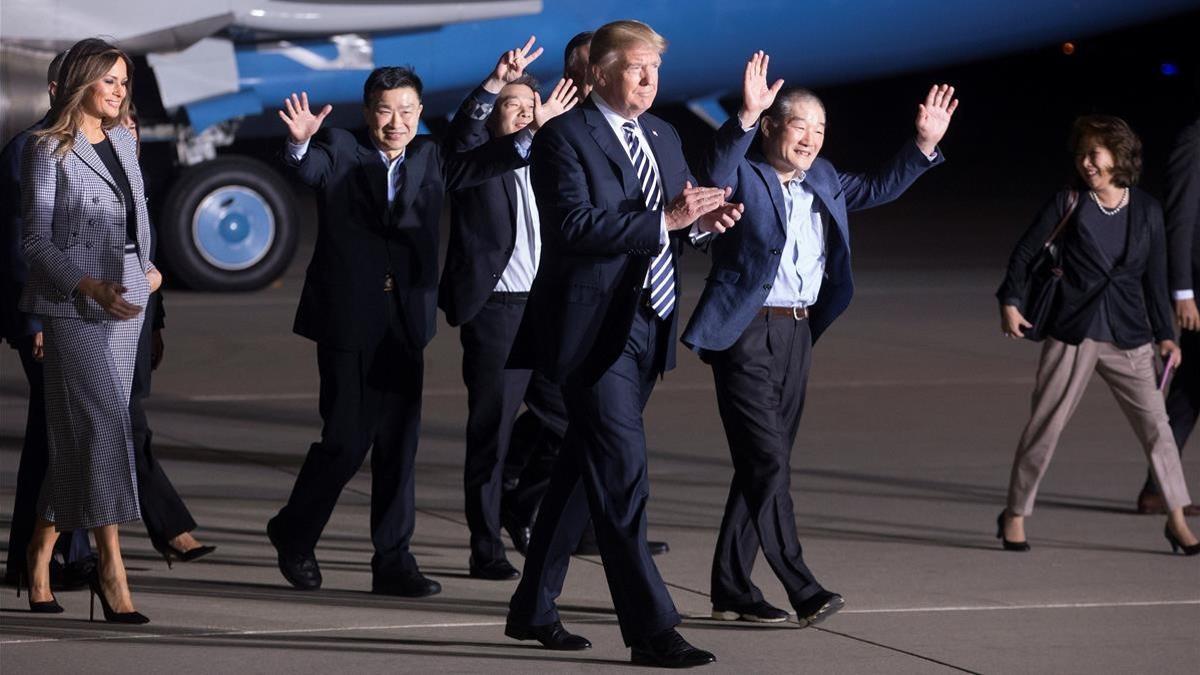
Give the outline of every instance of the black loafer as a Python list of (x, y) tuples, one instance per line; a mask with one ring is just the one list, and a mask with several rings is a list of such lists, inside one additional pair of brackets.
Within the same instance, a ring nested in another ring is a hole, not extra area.
[(712, 618), (725, 621), (743, 621), (765, 623), (781, 623), (787, 620), (789, 615), (786, 611), (773, 606), (765, 601), (760, 601), (748, 604), (713, 604)]
[(478, 565), (472, 560), (470, 564), (469, 576), (473, 578), (489, 580), (510, 580), (520, 578), (520, 572), (504, 558), (501, 558)]
[(571, 633), (565, 629), (559, 620), (551, 624), (536, 626), (515, 624), (511, 622), (506, 623), (504, 635), (519, 640), (536, 640), (548, 649), (560, 651), (579, 651), (589, 649), (593, 646), (588, 639)]
[(631, 645), (631, 663), (639, 665), (668, 668), (689, 668), (708, 664), (717, 661), (712, 653), (691, 646), (675, 629), (669, 629), (649, 638), (636, 641)]
[(836, 593), (821, 591), (796, 607), (798, 625), (803, 628), (818, 624), (824, 621), (844, 607), (845, 603), (843, 597)]
[(268, 537), (277, 554), (278, 566), (285, 580), (296, 589), (303, 590), (314, 590), (319, 589), (322, 583), (322, 577), (318, 563), (312, 553), (293, 553), (286, 550), (278, 537), (272, 520), (268, 522), (267, 531)]
[(516, 551), (523, 555), (527, 555), (531, 534), (532, 523), (524, 522), (516, 517), (502, 513), (501, 516), (501, 522), (503, 527), (508, 534)]
[(399, 577), (384, 579), (374, 579), (372, 583), (372, 594), (414, 598), (427, 597), (441, 592), (442, 588), (440, 583), (424, 576), (418, 572), (413, 572)]

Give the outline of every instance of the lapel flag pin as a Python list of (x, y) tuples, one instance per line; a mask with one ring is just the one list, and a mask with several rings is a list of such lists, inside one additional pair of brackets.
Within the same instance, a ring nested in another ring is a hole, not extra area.
[(658, 136), (657, 131), (653, 130), (651, 130), (652, 135), (656, 136), (656, 137)]

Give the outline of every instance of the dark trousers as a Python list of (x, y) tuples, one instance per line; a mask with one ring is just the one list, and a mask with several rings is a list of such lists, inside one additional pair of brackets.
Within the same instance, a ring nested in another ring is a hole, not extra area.
[(152, 432), (148, 426), (143, 400), (150, 395), (152, 366), (152, 339), (154, 319), (157, 303), (153, 298), (147, 304), (138, 345), (129, 406), (139, 500), (142, 519), (150, 539), (156, 548), (164, 548), (171, 539), (181, 534), (194, 530), (197, 526), (189, 511), (152, 452)]
[[(1195, 357), (1200, 354), (1200, 332), (1181, 330), (1179, 343), (1185, 354), (1193, 354), (1193, 359), (1185, 359), (1171, 381), (1165, 403), (1175, 442), (1181, 457), (1183, 448), (1192, 432), (1200, 415), (1200, 359)], [(1151, 494), (1160, 494), (1160, 490), (1150, 469), (1142, 491)]]
[(751, 573), (760, 545), (766, 560), (786, 590), (793, 607), (822, 590), (803, 560), (790, 493), (790, 457), (802, 412), (811, 357), (811, 336), (808, 322), (789, 317), (755, 318), (734, 345), (725, 351), (706, 354), (714, 374), (718, 405), (735, 469), (714, 556), (711, 580), (711, 597), (714, 605), (741, 604), (762, 601), (762, 592), (751, 582)]
[(464, 471), (465, 508), (470, 534), (471, 559), (473, 564), (480, 565), (505, 558), (504, 546), (500, 537), (500, 511), (504, 469), (516, 416), (523, 401), (545, 426), (565, 431), (566, 415), (559, 386), (528, 370), (505, 370), (505, 365), (524, 312), (526, 301), (526, 294), (493, 293), (476, 316), (461, 326), (460, 337), (464, 352), (462, 373), (468, 392), (468, 414)]
[(345, 485), (360, 468), (370, 449), (372, 478), (370, 526), (373, 546), (372, 571), (377, 582), (417, 571), (417, 563), (408, 550), (414, 528), (414, 464), (419, 434), (423, 369), (423, 350), (413, 348), (393, 330), (375, 349), (364, 351), (342, 351), (318, 344), (317, 356), (320, 379), (319, 409), (324, 424), (320, 442), (312, 444), (286, 504), (273, 520), (273, 528), (279, 533), (280, 545), (290, 553), (312, 553)]
[[(534, 411), (527, 409), (518, 416), (513, 425), (508, 454), (504, 464), (501, 504), (501, 516), (520, 526), (532, 524), (548, 486), (565, 434), (566, 422), (564, 409), (561, 428), (552, 428)], [(545, 379), (535, 373), (534, 377)]]
[[(48, 447), (42, 363), (33, 358), (33, 337), (27, 336), (16, 341), (15, 345), (29, 386), (28, 410), (23, 444), (18, 466), (15, 495), (9, 536), (6, 566), (6, 581), (15, 582), (26, 570), (26, 553), (38, 512), (36, 508), (40, 490), (48, 468)], [(56, 547), (56, 556), (61, 555), (66, 564), (77, 562), (92, 554), (87, 531), (79, 529), (59, 538)]]
[(569, 421), (566, 438), (535, 524), (523, 574), (510, 604), (509, 621), (521, 625), (545, 625), (559, 619), (555, 601), (561, 591), (571, 555), (591, 514), (610, 592), (626, 644), (676, 626), (681, 621), (646, 544), (648, 485), (645, 437), (642, 414), (661, 368), (660, 322), (647, 307), (638, 309), (624, 350), (615, 363), (593, 385), (569, 384), (562, 387)]

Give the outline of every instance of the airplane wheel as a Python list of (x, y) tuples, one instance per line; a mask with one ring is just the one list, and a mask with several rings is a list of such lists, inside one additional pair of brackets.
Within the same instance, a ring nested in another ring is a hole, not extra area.
[(208, 291), (245, 291), (264, 287), (282, 274), (294, 255), (298, 238), (298, 226), (289, 186), (272, 168), (257, 160), (238, 156), (225, 156), (186, 169), (175, 182), (167, 195), (158, 228), (163, 256), (171, 275), (190, 288)]

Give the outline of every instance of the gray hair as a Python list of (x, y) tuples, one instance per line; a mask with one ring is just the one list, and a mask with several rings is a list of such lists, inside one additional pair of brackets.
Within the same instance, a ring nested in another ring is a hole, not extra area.
[(788, 87), (780, 91), (772, 105), (763, 113), (764, 117), (769, 118), (775, 122), (781, 124), (786, 123), (792, 115), (792, 109), (797, 103), (806, 102), (812, 102), (820, 106), (824, 113), (825, 106), (819, 97), (811, 90), (801, 87)]

